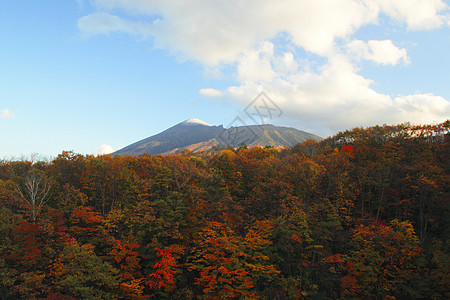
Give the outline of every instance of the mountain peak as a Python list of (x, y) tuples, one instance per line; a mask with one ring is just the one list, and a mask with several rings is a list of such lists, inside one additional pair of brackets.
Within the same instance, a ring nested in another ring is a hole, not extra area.
[(186, 120), (180, 124), (184, 125), (196, 125), (211, 126), (211, 125), (201, 120), (194, 118), (192, 118), (190, 119)]
[(244, 143), (250, 148), (254, 146), (258, 146), (263, 147), (268, 146), (275, 147), (292, 147), (309, 139), (320, 141), (321, 138), (312, 134), (293, 128), (270, 125), (254, 125), (233, 127), (230, 129), (225, 129), (222, 125), (218, 126), (210, 125), (198, 119), (188, 119), (162, 132), (132, 144), (114, 152), (113, 155), (133, 155), (135, 156), (147, 153), (153, 155), (174, 153), (184, 149), (188, 149), (194, 152), (203, 151), (211, 151), (214, 147), (225, 148), (227, 147), (238, 148)]

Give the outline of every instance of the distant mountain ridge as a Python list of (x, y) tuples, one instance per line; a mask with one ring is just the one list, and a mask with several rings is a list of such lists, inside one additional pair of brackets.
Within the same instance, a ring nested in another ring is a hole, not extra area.
[(113, 153), (113, 155), (126, 155), (137, 156), (143, 154), (151, 154), (151, 155), (175, 153), (184, 149), (188, 149), (195, 152), (211, 150), (214, 147), (231, 147), (236, 148), (245, 143), (249, 148), (254, 146), (286, 147), (292, 147), (307, 140), (311, 140), (320, 141), (322, 138), (313, 134), (290, 127), (275, 126), (270, 124), (232, 127), (226, 130), (222, 125), (216, 126), (210, 125), (198, 119), (188, 119), (162, 132), (139, 141), (123, 148)]

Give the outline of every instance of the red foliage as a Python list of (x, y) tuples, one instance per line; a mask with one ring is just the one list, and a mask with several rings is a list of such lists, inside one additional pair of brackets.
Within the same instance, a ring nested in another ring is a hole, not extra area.
[(96, 212), (90, 207), (82, 207), (74, 209), (74, 210), (70, 217), (71, 229), (72, 232), (83, 236), (95, 236), (98, 232), (98, 225), (101, 223), (102, 219), (100, 214)]
[(40, 224), (36, 223), (24, 222), (20, 222), (18, 227), (14, 229), (13, 234), (14, 239), (19, 247), (17, 255), (13, 255), (13, 258), (19, 261), (23, 265), (27, 267), (31, 267), (37, 265), (42, 252), (41, 249), (42, 246), (41, 241), (41, 231)]
[(330, 256), (321, 259), (320, 262), (323, 263), (328, 264), (333, 263), (344, 263), (343, 256), (342, 254), (338, 254)]
[(174, 275), (180, 272), (174, 269), (178, 266), (175, 263), (175, 259), (172, 255), (177, 251), (171, 248), (163, 249), (155, 248), (158, 257), (161, 257), (161, 260), (152, 267), (157, 270), (149, 275), (150, 279), (146, 282), (150, 288), (157, 289), (166, 288), (164, 289), (168, 291), (172, 291), (175, 287), (175, 280)]
[(299, 243), (300, 244), (304, 243), (303, 242), (301, 238), (302, 237), (300, 237), (296, 234), (292, 234), (291, 239)]
[(46, 300), (74, 300), (77, 299), (69, 296), (61, 295), (56, 293), (52, 293), (48, 295), (45, 299)]
[(121, 281), (120, 287), (126, 294), (127, 298), (132, 299), (147, 299), (142, 295), (144, 287), (143, 284), (144, 279), (142, 278), (140, 270), (141, 268), (140, 263), (142, 259), (140, 254), (133, 250), (141, 245), (137, 244), (124, 244), (119, 240), (117, 240), (110, 254), (114, 259), (120, 267), (121, 271), (120, 275)]
[(344, 145), (341, 150), (342, 153), (346, 153), (347, 154), (351, 157), (354, 158), (354, 147), (351, 145)]

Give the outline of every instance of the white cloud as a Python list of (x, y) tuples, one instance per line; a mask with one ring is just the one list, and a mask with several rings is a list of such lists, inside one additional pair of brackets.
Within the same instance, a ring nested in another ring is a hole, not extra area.
[(0, 118), (11, 119), (9, 118), (14, 118), (15, 116), (13, 112), (12, 112), (8, 109), (2, 109), (4, 110), (0, 110)]
[(112, 146), (105, 144), (103, 144), (94, 149), (93, 153), (94, 155), (98, 155), (109, 154), (117, 150), (116, 148), (115, 150)]
[[(286, 33), (293, 44), (315, 54), (326, 55), (334, 51), (336, 38), (347, 38), (364, 25), (377, 23), (380, 15), (385, 14), (397, 22), (405, 24), (412, 30), (437, 28), (444, 25), (449, 16), (442, 14), (448, 6), (441, 0), (287, 0), (281, 1), (273, 0), (221, 1), (199, 0), (192, 1), (178, 0), (156, 0), (152, 1), (136, 0), (94, 0), (95, 5), (100, 12), (80, 18), (78, 26), (82, 32), (89, 35), (116, 32), (120, 32), (153, 37), (155, 46), (167, 49), (184, 59), (193, 59), (210, 66), (222, 63), (232, 63), (245, 51), (261, 41), (270, 39), (281, 33)], [(110, 14), (115, 9), (121, 9), (132, 16), (141, 15), (148, 17), (148, 23), (127, 20)]]
[(333, 50), (335, 39), (348, 36), (364, 24), (376, 22), (378, 11), (376, 5), (368, 1), (363, 2), (355, 0), (287, 0), (283, 1), (263, 0), (231, 1), (211, 1), (207, 0), (185, 1), (177, 0), (165, 1), (117, 0), (96, 0), (96, 5), (100, 10), (109, 11), (117, 7), (133, 14), (138, 13), (149, 17), (152, 21), (145, 24), (124, 20), (116, 16), (97, 13), (80, 19), (79, 28), (84, 34), (97, 34), (118, 31), (136, 34), (148, 34), (153, 36), (156, 47), (169, 49), (173, 53), (184, 59), (193, 59), (210, 66), (222, 63), (233, 63), (245, 49), (249, 49), (260, 41), (274, 38), (279, 32), (287, 32), (294, 44), (314, 53), (323, 55)]
[(418, 94), (396, 97), (394, 101), (397, 111), (392, 114), (392, 118), (395, 118), (397, 122), (401, 122), (412, 121), (421, 124), (433, 122), (441, 122), (447, 119), (450, 115), (450, 103), (442, 97), (436, 96), (431, 93), (426, 94)]
[(408, 58), (406, 49), (397, 47), (393, 44), (391, 40), (380, 40), (382, 41), (374, 40), (369, 40), (367, 44), (369, 48), (369, 54), (368, 58), (378, 63), (382, 64), (386, 64), (395, 65), (402, 59), (405, 64), (409, 63), (409, 58)]
[[(285, 118), (300, 120), (305, 123), (325, 126), (335, 132), (341, 130), (357, 126), (368, 126), (376, 124), (394, 124), (408, 121), (415, 123), (441, 122), (447, 119), (450, 114), (450, 103), (442, 97), (431, 94), (417, 94), (405, 96), (399, 96), (393, 99), (388, 95), (376, 92), (372, 87), (373, 81), (360, 75), (347, 57), (343, 56), (336, 56), (326, 64), (322, 66), (319, 72), (314, 72), (306, 70), (301, 70), (291, 75), (282, 75), (277, 77), (269, 82), (249, 82), (236, 86), (230, 87), (227, 91), (230, 96), (241, 101), (243, 105), (247, 105), (251, 99), (262, 90), (266, 91), (270, 98), (275, 101), (284, 113)], [(278, 57), (273, 57), (272, 61), (277, 61)]]
[[(98, 12), (81, 18), (78, 23), (79, 30), (86, 35), (106, 34), (119, 32), (151, 38), (155, 47), (166, 49), (178, 58), (199, 61), (208, 72), (219, 77), (223, 75), (222, 70), (232, 70), (236, 85), (221, 91), (209, 88), (201, 89), (198, 93), (210, 97), (218, 97), (225, 93), (245, 105), (263, 89), (282, 108), (286, 117), (326, 126), (334, 131), (354, 126), (360, 126), (408, 121), (415, 122), (444, 121), (450, 114), (449, 101), (433, 94), (417, 94), (394, 97), (377, 92), (373, 87), (373, 81), (359, 74), (358, 59), (370, 60), (382, 65), (409, 64), (407, 49), (397, 47), (391, 40), (376, 40), (362, 41), (355, 38), (354, 33), (364, 26), (370, 24), (376, 25), (380, 23), (380, 15), (386, 15), (396, 25), (405, 26), (410, 30), (427, 30), (449, 25), (450, 15), (446, 15), (447, 5), (441, 0), (251, 0), (244, 1), (175, 0), (93, 0)], [(119, 11), (122, 17), (111, 14)], [(133, 21), (137, 15), (140, 21)]]
[(200, 89), (199, 93), (204, 96), (209, 97), (221, 97), (223, 94), (223, 92), (215, 89), (209, 88), (203, 88), (205, 89)]
[(395, 65), (402, 61), (407, 65), (410, 61), (408, 57), (406, 49), (396, 47), (391, 40), (370, 40), (366, 43), (360, 40), (355, 40), (346, 45), (350, 53), (356, 57), (362, 59), (371, 60), (377, 63), (385, 65)]
[(237, 79), (241, 82), (246, 82), (271, 81), (275, 75), (275, 73), (272, 69), (271, 60), (274, 54), (274, 46), (272, 42), (265, 41), (256, 49), (251, 49), (244, 51), (241, 57), (238, 58), (237, 75)]
[(274, 62), (274, 70), (277, 72), (285, 73), (289, 73), (294, 72), (298, 70), (299, 66), (298, 62), (296, 61), (292, 52), (285, 52), (282, 57), (277, 57), (275, 61)]
[(412, 30), (429, 29), (438, 28), (445, 24), (445, 20), (448, 16), (439, 13), (445, 10), (448, 6), (441, 0), (373, 0), (379, 7), (381, 11), (397, 21), (404, 23)]

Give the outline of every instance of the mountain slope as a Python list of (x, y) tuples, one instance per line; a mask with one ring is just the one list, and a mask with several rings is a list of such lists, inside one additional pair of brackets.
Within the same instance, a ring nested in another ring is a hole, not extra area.
[(263, 125), (254, 125), (237, 127), (233, 127), (223, 132), (215, 138), (218, 144), (225, 146), (230, 146), (234, 148), (238, 147), (243, 143), (250, 147), (257, 146), (266, 147), (264, 146), (281, 147), (292, 147), (307, 140), (313, 140), (320, 141), (322, 138), (313, 134), (293, 128), (289, 127), (276, 126), (269, 124), (265, 124)]
[(218, 134), (224, 130), (223, 126), (212, 126), (202, 121), (195, 119), (189, 119), (174, 126), (160, 133), (137, 142), (123, 148), (113, 153), (113, 155), (130, 155), (135, 156), (147, 153), (154, 155), (168, 152), (176, 148), (183, 148), (189, 145), (209, 140), (213, 138)]
[(208, 151), (215, 147), (220, 147), (224, 148), (229, 147), (236, 148), (245, 143), (249, 148), (256, 146), (288, 147), (292, 147), (307, 140), (313, 140), (320, 141), (322, 138), (307, 132), (302, 131), (294, 128), (269, 125), (271, 124), (233, 127), (225, 130), (222, 125), (218, 126), (212, 126), (200, 120), (194, 119), (189, 119), (170, 128), (158, 134), (137, 142), (115, 152), (113, 155), (130, 155), (135, 156), (146, 153), (154, 155), (159, 154), (168, 154), (177, 152), (186, 149), (193, 151)]

